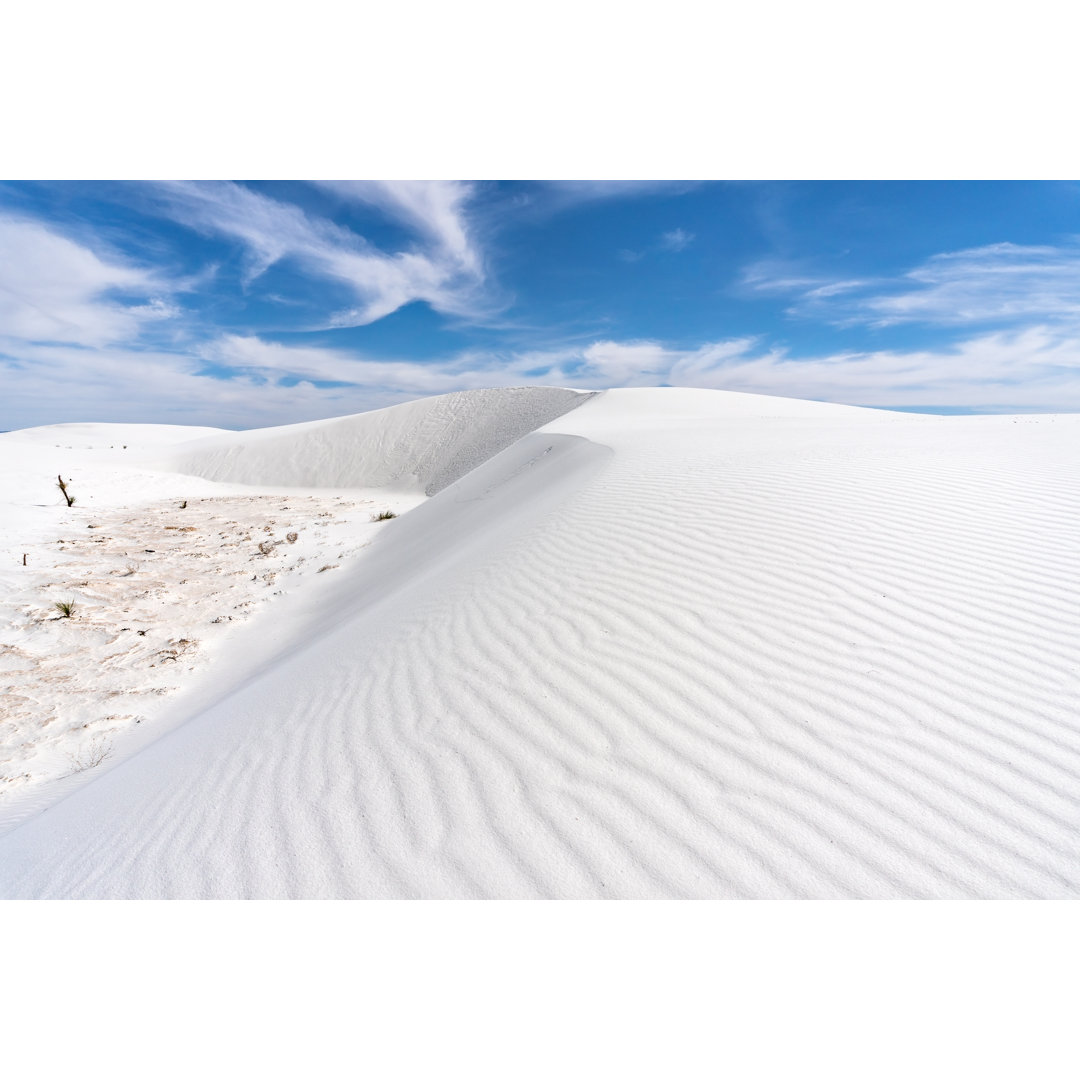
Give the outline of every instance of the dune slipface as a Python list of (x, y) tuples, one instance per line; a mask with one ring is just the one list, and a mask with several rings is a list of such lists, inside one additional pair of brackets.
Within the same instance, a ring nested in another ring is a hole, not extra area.
[[(692, 897), (829, 898), (1070, 897), (1080, 892), (1080, 613), (1076, 572), (1080, 515), (1075, 459), (1080, 417), (921, 417), (710, 390), (629, 390), (601, 393), (504, 446), (467, 472), (400, 433), (365, 434), (384, 475), (439, 492), (388, 526), (366, 553), (285, 633), (279, 653), (238, 685), (220, 670), (218, 702), (0, 840), (0, 894), (10, 897)], [(185, 448), (173, 465), (215, 479), (270, 483), (251, 448), (288, 438), (282, 431), (245, 442), (248, 465), (220, 449)], [(333, 425), (348, 429), (349, 419), (317, 430), (333, 457)], [(290, 479), (316, 484), (305, 459)], [(273, 463), (288, 457), (286, 441), (267, 452)]]
[(469, 391), (423, 399), (374, 412), (283, 427), (215, 435), (181, 447), (162, 462), (167, 468), (217, 481), (261, 485), (326, 488), (414, 488), (433, 495), (527, 433), (581, 405), (591, 394), (558, 388), (528, 387)]

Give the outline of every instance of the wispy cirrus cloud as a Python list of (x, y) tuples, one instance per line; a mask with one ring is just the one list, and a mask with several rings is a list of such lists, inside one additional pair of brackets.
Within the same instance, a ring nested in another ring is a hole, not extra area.
[(609, 385), (672, 385), (769, 394), (859, 405), (894, 406), (971, 406), (982, 408), (1001, 406), (1047, 409), (1075, 409), (1080, 407), (1080, 335), (1058, 327), (1038, 326), (1016, 331), (1001, 331), (975, 336), (949, 347), (907, 350), (872, 350), (798, 356), (785, 349), (767, 347), (756, 338), (741, 338), (682, 350), (654, 342), (600, 342), (587, 348), (576, 374)]
[(199, 348), (201, 358), (218, 370), (257, 375), (271, 381), (302, 379), (408, 395), (436, 394), (492, 386), (519, 385), (526, 381), (570, 378), (570, 367), (580, 362), (581, 350), (571, 349), (496, 351), (466, 350), (444, 357), (423, 361), (375, 358), (352, 351), (331, 348), (287, 345), (252, 336), (226, 335)]
[(6, 389), (0, 407), (0, 429), (80, 421), (184, 424), (244, 428), (293, 422), (365, 410), (403, 400), (409, 395), (391, 394), (380, 400), (379, 392), (329, 391), (304, 381), (289, 383), (267, 379), (238, 369), (222, 377), (210, 377), (205, 360), (192, 354), (111, 346), (90, 350), (67, 345), (22, 345), (15, 350), (0, 346), (0, 376)]
[(1080, 244), (1067, 247), (1029, 246), (1002, 243), (959, 252), (937, 255), (905, 275), (912, 288), (865, 298), (865, 308), (880, 326), (912, 321), (955, 324), (1031, 318), (1076, 319), (1080, 314)]
[(1028, 246), (1004, 243), (934, 255), (912, 270), (894, 277), (835, 279), (814, 274), (803, 265), (764, 260), (751, 266), (743, 274), (743, 285), (758, 293), (789, 294), (793, 298), (788, 314), (817, 319), (839, 326), (864, 325), (881, 328), (907, 323), (943, 326), (1010, 324), (1026, 321), (1080, 322), (1080, 242), (1058, 246)]
[(0, 336), (23, 341), (69, 342), (91, 347), (135, 339), (148, 324), (174, 317), (179, 312), (168, 296), (181, 286), (157, 272), (101, 255), (36, 220), (0, 215)]
[(660, 239), (660, 246), (667, 251), (680, 252), (690, 245), (695, 238), (694, 234), (681, 228), (677, 228), (663, 233)]
[(358, 200), (385, 210), (413, 229), (419, 240), (407, 249), (388, 253), (349, 228), (233, 182), (163, 182), (139, 187), (142, 194), (158, 212), (196, 231), (228, 238), (241, 243), (246, 255), (246, 280), (252, 281), (282, 260), (293, 260), (307, 273), (342, 284), (355, 295), (356, 303), (326, 317), (328, 328), (368, 325), (415, 301), (425, 302), (438, 312), (465, 317), (482, 317), (493, 305), (483, 289), (485, 278), (483, 260), (471, 237), (465, 209), (473, 190), (471, 185), (455, 182), (398, 183), (390, 182), (330, 182), (321, 186), (343, 198)]
[(679, 228), (662, 233), (655, 243), (639, 250), (629, 249), (622, 249), (617, 253), (623, 261), (631, 263), (638, 262), (651, 252), (657, 252), (678, 253), (686, 249), (695, 239), (695, 234)]
[(431, 239), (445, 256), (457, 262), (465, 270), (481, 274), (483, 261), (467, 218), (467, 208), (475, 193), (475, 184), (459, 181), (382, 181), (345, 180), (341, 181), (315, 181), (316, 185), (345, 199), (358, 201), (377, 207)]
[(700, 186), (700, 181), (670, 180), (552, 180), (542, 182), (542, 186), (555, 195), (564, 203), (589, 202), (604, 199), (639, 197), (658, 194), (675, 195), (683, 194)]
[[(996, 245), (933, 256), (903, 275), (830, 279), (799, 263), (757, 263), (743, 277), (747, 289), (790, 299), (788, 311), (839, 325), (885, 326), (914, 323), (968, 329), (962, 341), (938, 332), (928, 347), (806, 352), (771, 346), (764, 337), (747, 336), (679, 345), (610, 330), (555, 346), (555, 331), (538, 323), (512, 335), (488, 333), (473, 340), (515, 343), (401, 358), (370, 344), (367, 352), (343, 346), (345, 341), (401, 341), (400, 335), (280, 334), (246, 321), (242, 302), (229, 309), (229, 323), (216, 324), (213, 304), (178, 306), (180, 294), (203, 286), (165, 270), (173, 258), (168, 244), (159, 245), (161, 269), (151, 269), (84, 228), (76, 233), (28, 216), (1, 215), (0, 220), (0, 427), (77, 419), (165, 421), (240, 426), (293, 422), (381, 407), (420, 396), (488, 386), (537, 384), (595, 388), (668, 385), (747, 391), (859, 404), (1080, 409), (1080, 243), (1049, 246)], [(363, 204), (407, 229), (403, 250), (388, 251), (328, 217), (237, 184), (154, 184), (142, 196), (159, 214), (194, 230), (230, 240), (244, 255), (249, 281), (286, 259), (302, 272), (294, 303), (307, 303), (309, 281), (335, 283), (350, 291), (356, 303), (326, 317), (327, 327), (370, 323), (414, 300), (476, 320), (490, 307), (492, 287), (472, 214), (477, 188), (469, 183), (321, 182), (309, 203), (326, 208), (333, 199)], [(650, 226), (645, 253), (684, 250), (694, 237), (682, 228), (663, 233), (671, 217)], [(147, 253), (137, 239), (124, 249)]]
[(515, 220), (545, 220), (565, 212), (586, 211), (594, 204), (627, 201), (648, 198), (669, 198), (683, 195), (702, 187), (702, 181), (656, 180), (544, 180), (531, 182), (515, 191), (512, 196), (503, 199), (493, 210), (496, 218)]

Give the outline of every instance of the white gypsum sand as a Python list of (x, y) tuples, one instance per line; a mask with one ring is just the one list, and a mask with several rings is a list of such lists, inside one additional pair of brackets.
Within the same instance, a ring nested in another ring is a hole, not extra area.
[[(356, 557), (390, 518), (422, 500), (422, 489), (468, 470), (470, 455), (481, 460), (589, 395), (542, 388), (532, 391), (487, 391), (421, 401), (378, 413), (274, 429), (238, 433), (170, 426), (69, 424), (10, 433), (2, 439), (0, 472), (10, 511), (7, 549), (0, 548), (5, 587), (0, 607), (0, 832), (69, 793), (78, 775), (134, 750), (199, 705), (206, 681), (198, 678), (224, 650), (232, 679), (252, 661), (238, 658), (234, 631), (271, 601)], [(278, 630), (264, 623), (240, 651), (260, 659), (272, 654)], [(237, 473), (243, 481), (274, 480), (273, 488), (214, 484), (175, 472), (204, 476)]]
[[(293, 587), (202, 653), (215, 652), (154, 724), (141, 723), (114, 756), (64, 781), (66, 796), (0, 837), (0, 895), (17, 897), (1066, 897), (1080, 893), (1080, 666), (1078, 416), (922, 417), (721, 391), (613, 390), (590, 398), (563, 391), (476, 391), (335, 421), (256, 433), (212, 434), (157, 454), (156, 468), (118, 472), (116, 506), (162, 510), (182, 489), (201, 500), (253, 497), (303, 485), (305, 498), (377, 499), (393, 491), (408, 512), (383, 527), (355, 520), (343, 528), (356, 545), (333, 575), (292, 575)], [(185, 605), (162, 605), (162, 638), (187, 637)], [(27, 534), (47, 538), (43, 506), (25, 510)], [(76, 496), (106, 474), (69, 469)], [(5, 524), (5, 559), (19, 544)]]
[(22, 543), (27, 564), (6, 575), (13, 580), (0, 605), (0, 686), (4, 692), (0, 725), (0, 826), (57, 792), (40, 786), (97, 764), (114, 753), (131, 727), (160, 716), (174, 693), (187, 687), (240, 626), (309, 576), (337, 568), (357, 554), (374, 536), (373, 513), (409, 505), (409, 500), (301, 494), (244, 494), (195, 497), (56, 514), (57, 542)]

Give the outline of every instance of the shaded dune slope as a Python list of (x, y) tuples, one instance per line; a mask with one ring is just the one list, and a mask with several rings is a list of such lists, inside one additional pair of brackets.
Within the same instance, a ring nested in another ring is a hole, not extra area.
[(218, 481), (244, 484), (314, 488), (394, 488), (435, 494), (519, 438), (583, 403), (590, 393), (555, 388), (527, 387), (466, 391), (410, 402), (378, 411), (308, 423), (218, 435), (181, 447), (162, 463), (171, 470)]
[(1080, 607), (1075, 574), (1080, 498), (1073, 456), (1080, 418), (921, 418), (713, 392), (611, 391), (517, 442), (390, 527), (370, 559), (353, 571), (296, 652), (199, 717), (0, 841), (3, 896), (713, 897), (1062, 897), (1080, 894)]

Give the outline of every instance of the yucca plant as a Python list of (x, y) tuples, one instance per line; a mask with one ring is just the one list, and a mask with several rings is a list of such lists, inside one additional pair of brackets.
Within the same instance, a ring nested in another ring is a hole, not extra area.
[(59, 601), (54, 604), (55, 609), (61, 613), (61, 617), (66, 618), (71, 618), (75, 608), (75, 601)]
[(75, 497), (68, 492), (66, 485), (61, 476), (58, 475), (58, 487), (61, 491), (66, 501), (67, 506), (70, 507), (75, 503)]
[(397, 517), (396, 513), (390, 510), (384, 510), (377, 514), (372, 516), (371, 520), (375, 522), (389, 520)]

